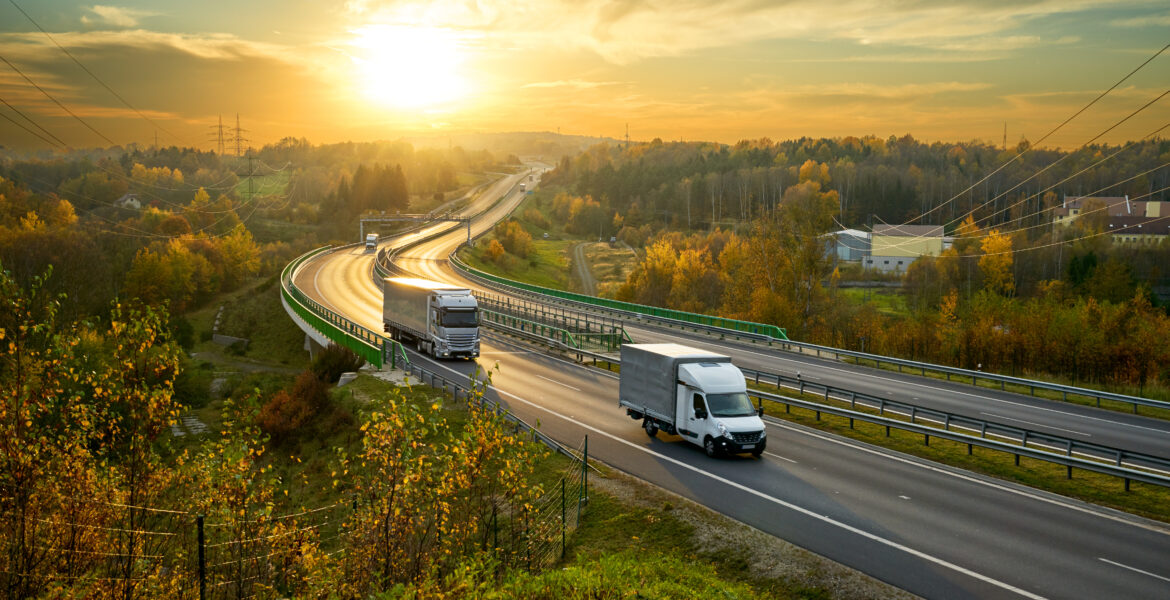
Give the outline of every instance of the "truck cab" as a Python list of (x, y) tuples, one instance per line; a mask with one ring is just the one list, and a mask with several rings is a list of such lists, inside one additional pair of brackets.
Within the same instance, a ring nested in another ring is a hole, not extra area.
[(703, 446), (708, 455), (731, 454), (749, 452), (756, 456), (762, 455), (766, 444), (765, 429), (758, 410), (746, 394), (746, 382), (741, 372), (730, 363), (690, 363), (679, 365), (678, 400), (676, 404), (676, 427), (680, 436), (697, 445)]
[(377, 233), (371, 233), (366, 235), (365, 242), (365, 249), (376, 249), (378, 242), (379, 237)]
[(478, 315), (476, 298), (463, 290), (451, 291), (437, 290), (430, 298), (429, 350), (431, 355), (442, 358), (451, 358), (455, 357), (476, 358), (479, 354)]

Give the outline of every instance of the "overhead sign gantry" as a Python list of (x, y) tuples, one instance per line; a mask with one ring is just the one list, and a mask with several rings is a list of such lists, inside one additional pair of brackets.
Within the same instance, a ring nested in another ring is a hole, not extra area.
[(360, 240), (365, 240), (364, 228), (367, 223), (381, 223), (406, 222), (427, 223), (436, 221), (465, 223), (467, 231), (467, 242), (471, 243), (471, 217), (464, 217), (447, 214), (442, 215), (420, 214), (400, 214), (388, 215), (384, 213), (377, 215), (369, 215), (360, 217)]

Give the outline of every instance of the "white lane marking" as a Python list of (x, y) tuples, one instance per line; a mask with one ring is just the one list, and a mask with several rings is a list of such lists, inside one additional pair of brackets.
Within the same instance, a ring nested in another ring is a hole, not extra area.
[(327, 294), (323, 293), (318, 284), (318, 279), (323, 269), (324, 264), (321, 265), (314, 274), (313, 281), (313, 286), (318, 295), (321, 299), (321, 303), (329, 305), (333, 311), (342, 314), (333, 303), (328, 300)]
[(897, 496), (901, 499), (906, 500), (910, 500), (911, 498), (907, 496), (903, 495), (902, 495)]
[(1019, 419), (1009, 417), (986, 412), (980, 412), (984, 415), (996, 418), (1045, 428), (1069, 433), (1086, 437), (1092, 437), (1092, 434), (1056, 427), (1040, 423)]
[[(1170, 534), (1170, 530), (1158, 525), (1133, 521), (1106, 513), (1094, 511), (1084, 507), (1028, 492), (934, 466), (917, 462), (871, 448), (857, 445), (792, 426), (774, 417), (764, 418), (765, 425), (771, 425), (794, 432), (880, 456), (906, 464), (977, 484), (1062, 507), (1162, 534)], [(573, 367), (584, 368), (580, 364), (549, 355), (541, 355), (545, 358)], [(620, 380), (618, 375), (606, 371), (588, 370), (590, 374), (606, 376), (615, 380)], [(505, 344), (516, 344), (505, 340)]]
[(575, 391), (580, 392), (580, 388), (575, 387), (537, 374), (536, 377), (567, 388)]
[(797, 465), (797, 461), (780, 455), (769, 452), (764, 452), (764, 454), (772, 457), (792, 463)]
[[(651, 455), (660, 460), (665, 461), (762, 499), (884, 545), (973, 578), (983, 582), (1034, 600), (1046, 600), (1043, 596), (1038, 595), (902, 544), (791, 503), (671, 457), (659, 453), (625, 440), (599, 428), (583, 423), (504, 390), (491, 386), (497, 393), (508, 396), (535, 409), (542, 411), (636, 450)], [(439, 365), (453, 372), (457, 372), (444, 365)]]
[[(1072, 417), (1103, 422), (1115, 425), (1158, 432), (1167, 433), (1166, 429), (1161, 429), (1126, 423), (1104, 418), (1078, 414), (1055, 409), (1035, 406), (1030, 404), (1001, 399), (955, 390), (945, 389), (911, 381), (905, 381), (818, 364), (817, 367), (850, 375), (906, 385), (911, 385), (942, 393), (966, 396), (1036, 410), (1056, 413)], [(784, 361), (800, 364), (808, 364), (802, 361), (778, 355), (766, 354), (737, 346), (713, 342), (706, 342), (710, 345), (733, 350), (766, 359)]]
[(851, 443), (847, 440), (838, 439), (790, 425), (786, 422), (773, 419), (765, 419), (765, 423), (791, 432), (805, 435), (906, 464), (1020, 496), (1117, 522), (1133, 526), (1164, 535), (1170, 535), (1170, 530), (1158, 524), (1127, 519), (1110, 513), (1093, 510), (1087, 507), (1032, 493), (1026, 490), (1014, 488), (929, 464), (917, 462), (894, 454), (889, 454), (877, 449)]
[(1099, 556), (1099, 560), (1106, 563), (1154, 578), (1165, 581), (1170, 582), (1170, 578), (1162, 576), (1139, 569), (1103, 558)]

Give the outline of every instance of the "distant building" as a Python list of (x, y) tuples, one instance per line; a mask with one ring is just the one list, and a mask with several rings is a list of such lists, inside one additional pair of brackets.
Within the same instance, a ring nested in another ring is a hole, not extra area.
[(870, 255), (862, 260), (866, 269), (873, 269), (885, 272), (904, 272), (910, 264), (922, 256), (937, 256), (942, 253), (944, 240), (942, 226), (928, 225), (875, 225), (870, 237), (871, 245)]
[(1083, 213), (1085, 203), (1090, 200), (1100, 201), (1105, 205), (1107, 214), (1109, 218), (1126, 217), (1158, 217), (1170, 214), (1166, 207), (1164, 202), (1131, 201), (1128, 196), (1116, 197), (1098, 197), (1066, 196), (1061, 206), (1053, 209), (1053, 222), (1062, 225), (1068, 225)]
[(136, 193), (127, 193), (115, 201), (115, 205), (123, 208), (127, 208), (137, 210), (141, 210), (141, 203)]
[(1132, 201), (1126, 196), (1121, 197), (1066, 197), (1062, 205), (1054, 210), (1053, 220), (1055, 224), (1068, 225), (1084, 213), (1084, 204), (1090, 200), (1098, 200), (1106, 206), (1107, 220), (1106, 228), (1114, 243), (1123, 244), (1158, 244), (1170, 234), (1170, 207), (1170, 203), (1159, 201)]
[(841, 261), (860, 262), (871, 254), (871, 233), (854, 229), (846, 229), (828, 234), (834, 236), (835, 242), (833, 247), (837, 260)]
[(1108, 230), (1114, 243), (1130, 245), (1152, 245), (1159, 244), (1170, 238), (1170, 214), (1162, 216), (1127, 216), (1111, 217), (1108, 222)]

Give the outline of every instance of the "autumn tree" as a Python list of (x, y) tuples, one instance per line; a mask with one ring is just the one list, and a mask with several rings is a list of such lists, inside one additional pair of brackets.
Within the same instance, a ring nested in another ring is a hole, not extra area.
[(1013, 266), (1013, 258), (1012, 239), (1007, 235), (1000, 234), (998, 230), (993, 229), (987, 232), (981, 243), (982, 255), (979, 259), (978, 265), (984, 281), (984, 288), (990, 292), (1005, 296), (1012, 296), (1015, 289)]

